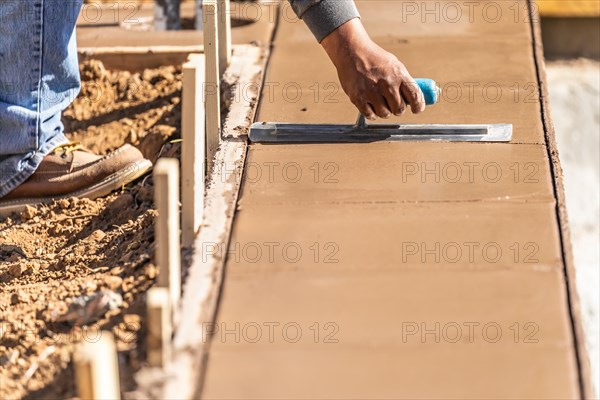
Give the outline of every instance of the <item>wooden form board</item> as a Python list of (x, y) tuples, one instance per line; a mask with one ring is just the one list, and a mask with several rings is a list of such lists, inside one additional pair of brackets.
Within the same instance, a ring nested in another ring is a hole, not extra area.
[(205, 56), (201, 54), (190, 54), (188, 61), (183, 66), (182, 140), (182, 221), (182, 243), (185, 248), (191, 246), (202, 221), (204, 199), (206, 152), (205, 117), (203, 90), (205, 79)]
[[(213, 322), (225, 259), (221, 253), (213, 249), (227, 247), (236, 206), (247, 146), (245, 137), (241, 136), (249, 130), (249, 121), (253, 120), (257, 102), (258, 92), (247, 96), (241, 97), (243, 101), (233, 102), (224, 124), (224, 140), (215, 157), (215, 167), (212, 173), (206, 199), (205, 212), (207, 220), (195, 242), (193, 259), (184, 289), (180, 313), (189, 317), (179, 326), (174, 339), (174, 369), (185, 373), (179, 373), (166, 384), (164, 393), (167, 398), (197, 398), (198, 383), (204, 367), (203, 355), (208, 338), (206, 324)], [(233, 90), (241, 90), (261, 82), (266, 58), (263, 49), (253, 46), (235, 46), (232, 62), (224, 78), (236, 86)]]
[(177, 46), (148, 46), (144, 47), (140, 46), (102, 47), (78, 48), (79, 61), (92, 60), (101, 60), (107, 69), (112, 69), (132, 71), (142, 71), (148, 68), (156, 68), (166, 65), (179, 65), (185, 63), (190, 53), (203, 53), (204, 49), (203, 45), (181, 45)]
[(112, 333), (105, 331), (99, 331), (94, 334), (88, 334), (83, 342), (78, 345), (74, 355), (76, 378), (77, 386), (80, 397), (87, 400), (120, 399), (120, 395), (119, 372), (116, 347)]
[(203, 357), (207, 340), (205, 325), (213, 321), (223, 272), (224, 258), (206, 251), (212, 246), (223, 248), (227, 246), (236, 206), (247, 146), (246, 137), (256, 110), (258, 91), (247, 91), (248, 87), (260, 87), (267, 57), (267, 49), (252, 45), (235, 45), (233, 49), (232, 61), (223, 78), (238, 91), (244, 90), (248, 95), (239, 97), (244, 101), (233, 102), (224, 123), (224, 140), (215, 156), (218, 166), (208, 177), (209, 184), (206, 195), (204, 228), (200, 232), (194, 243), (194, 251), (183, 290), (183, 296), (175, 313), (185, 317), (175, 329), (172, 347), (172, 361), (163, 368), (144, 368), (135, 376), (139, 388), (149, 398), (166, 398), (189, 399), (197, 398), (198, 387), (205, 361)]
[(220, 105), (220, 88), (219, 45), (218, 22), (218, 9), (216, 0), (204, 0), (202, 5), (203, 9), (204, 29), (204, 51), (206, 58), (206, 63), (205, 84), (204, 88), (206, 109), (206, 132), (207, 154), (207, 171), (211, 170), (215, 153), (220, 143), (221, 128)]
[(219, 75), (222, 76), (229, 65), (231, 61), (232, 50), (231, 37), (231, 13), (230, 0), (218, 0), (218, 26), (219, 48)]
[(162, 158), (156, 164), (154, 170), (155, 200), (158, 213), (155, 225), (157, 246), (156, 247), (156, 260), (159, 270), (157, 285), (168, 289), (171, 304), (175, 306), (179, 303), (181, 288), (181, 269), (179, 191), (179, 163), (178, 159)]
[(537, 10), (542, 17), (600, 17), (600, 2), (597, 0), (537, 0), (535, 3), (537, 7)]
[(171, 316), (171, 301), (168, 289), (160, 287), (153, 287), (148, 291), (146, 300), (147, 308), (147, 324), (148, 328), (147, 351), (147, 356), (148, 362), (151, 366), (164, 368), (171, 359), (172, 325)]

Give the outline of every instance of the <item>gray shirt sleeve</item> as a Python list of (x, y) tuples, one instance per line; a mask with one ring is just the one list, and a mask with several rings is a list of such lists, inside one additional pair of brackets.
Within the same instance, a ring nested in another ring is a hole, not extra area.
[(328, 35), (344, 23), (360, 16), (353, 0), (289, 0), (292, 7), (297, 16), (303, 20), (319, 42), (320, 42)]

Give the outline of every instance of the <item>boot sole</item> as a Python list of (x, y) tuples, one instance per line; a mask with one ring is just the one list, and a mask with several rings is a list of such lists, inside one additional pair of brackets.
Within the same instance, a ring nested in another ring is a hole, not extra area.
[(0, 201), (0, 218), (5, 218), (13, 213), (22, 211), (26, 206), (31, 205), (47, 204), (53, 201), (72, 197), (94, 199), (105, 196), (118, 189), (134, 181), (147, 173), (152, 167), (152, 163), (148, 160), (144, 159), (136, 162), (117, 172), (107, 177), (98, 183), (83, 189), (63, 195), (57, 196), (38, 198), (28, 198), (16, 200), (4, 201)]

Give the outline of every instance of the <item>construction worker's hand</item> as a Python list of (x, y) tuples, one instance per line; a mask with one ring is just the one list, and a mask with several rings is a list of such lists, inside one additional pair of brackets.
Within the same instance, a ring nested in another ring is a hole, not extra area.
[(353, 103), (366, 118), (373, 119), (377, 116), (384, 118), (403, 114), (409, 104), (413, 113), (419, 113), (425, 110), (425, 99), (420, 89), (403, 64), (392, 54), (386, 51), (372, 41), (368, 35), (359, 19), (355, 18), (342, 25), (324, 39), (321, 43), (337, 69), (340, 82), (345, 92)]

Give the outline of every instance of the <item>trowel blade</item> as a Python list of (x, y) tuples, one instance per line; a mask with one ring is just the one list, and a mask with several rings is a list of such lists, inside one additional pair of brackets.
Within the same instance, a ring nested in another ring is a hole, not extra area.
[(424, 124), (420, 125), (376, 124), (360, 127), (353, 125), (319, 124), (299, 124), (268, 122), (259, 122), (252, 125), (249, 136), (250, 140), (257, 143), (353, 143), (387, 141), (426, 141), (449, 142), (509, 142), (512, 137), (512, 124), (479, 124), (470, 125)]

